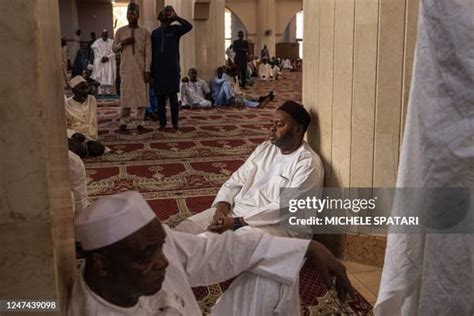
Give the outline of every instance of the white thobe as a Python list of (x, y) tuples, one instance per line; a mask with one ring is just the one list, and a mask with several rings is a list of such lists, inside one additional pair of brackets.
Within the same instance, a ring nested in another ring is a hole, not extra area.
[(197, 79), (197, 82), (188, 81), (190, 82), (182, 82), (180, 86), (180, 94), (182, 105), (188, 105), (194, 107), (200, 107), (204, 108), (207, 107), (211, 107), (212, 105), (211, 101), (207, 100), (206, 96), (210, 91), (208, 84), (203, 79)]
[[(186, 221), (190, 221), (198, 227), (200, 231), (205, 231), (212, 220), (213, 215), (219, 202), (226, 202), (231, 204), (231, 217), (242, 217), (252, 227), (259, 227), (274, 235), (282, 236), (309, 237), (310, 231), (298, 227), (298, 231), (290, 229), (289, 225), (285, 225), (289, 214), (285, 209), (289, 199), (318, 195), (323, 184), (324, 169), (320, 158), (304, 140), (299, 149), (288, 155), (283, 155), (278, 147), (267, 141), (257, 147), (242, 166), (225, 182), (219, 191), (210, 209), (206, 210), (191, 217), (178, 226), (179, 230), (197, 233), (193, 228), (192, 232)], [(285, 194), (284, 202), (280, 194), (282, 188), (295, 188)]]
[[(108, 38), (106, 42), (101, 37), (93, 43), (91, 47), (94, 52), (94, 66), (91, 78), (96, 80), (102, 85), (114, 85), (116, 76), (116, 65), (115, 54), (113, 51), (113, 40)], [(102, 57), (108, 57), (109, 59), (106, 63), (102, 63)]]
[(298, 280), (299, 274), (309, 242), (303, 240), (273, 237), (258, 230), (243, 230), (239, 233), (227, 232), (221, 235), (213, 234), (198, 236), (173, 231), (164, 225), (167, 235), (163, 250), (169, 262), (162, 288), (156, 295), (140, 297), (135, 306), (128, 308), (119, 307), (106, 301), (93, 292), (83, 279), (84, 266), (74, 286), (68, 308), (68, 316), (86, 316), (131, 315), (135, 316), (156, 315), (184, 315), (188, 316), (202, 315), (199, 306), (190, 287), (209, 285), (227, 280), (241, 274), (224, 293), (212, 310), (211, 315), (223, 316), (234, 315), (299, 315)]
[[(474, 7), (472, 1), (462, 0), (421, 0), (419, 26), (413, 76), (397, 181), (397, 187), (418, 188), (474, 187), (474, 170), (471, 165), (474, 160), (474, 59)], [(469, 234), (439, 234), (426, 234), (420, 233), (389, 235), (388, 240), (380, 289), (375, 309), (376, 315), (474, 315), (474, 235)], [(430, 214), (433, 210), (416, 203), (415, 199), (397, 199), (391, 213), (397, 216), (406, 216), (409, 209), (419, 210), (420, 215), (424, 212)], [(474, 210), (471, 202), (466, 214), (472, 214)], [(432, 204), (433, 200), (425, 200), (426, 205)], [(453, 208), (446, 210), (452, 212)]]
[(267, 80), (271, 77), (272, 73), (271, 65), (269, 64), (262, 63), (259, 65), (258, 72), (259, 76), (261, 80)]
[(73, 97), (68, 98), (66, 102), (66, 122), (68, 128), (85, 135), (93, 139), (97, 139), (98, 135), (97, 110), (97, 102), (94, 96), (88, 95), (88, 98), (82, 103), (79, 102), (73, 99)]
[(86, 176), (85, 167), (83, 162), (79, 156), (72, 152), (68, 150), (69, 158), (69, 165), (71, 188), (72, 194), (74, 201), (74, 210), (75, 214), (78, 214), (88, 206), (87, 190), (86, 183)]

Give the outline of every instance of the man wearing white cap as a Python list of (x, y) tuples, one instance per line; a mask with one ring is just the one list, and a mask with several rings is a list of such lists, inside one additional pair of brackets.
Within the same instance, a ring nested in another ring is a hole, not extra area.
[(105, 28), (102, 32), (102, 37), (98, 39), (93, 43), (91, 47), (94, 52), (94, 65), (92, 76), (92, 78), (100, 82), (102, 88), (108, 93), (110, 92), (110, 87), (114, 86), (116, 75), (116, 67), (115, 54), (113, 51), (113, 40), (108, 38), (108, 32)]
[(94, 96), (88, 95), (89, 87), (85, 79), (81, 76), (76, 76), (71, 79), (71, 85), (74, 95), (71, 97), (66, 99), (66, 120), (68, 128), (85, 135), (93, 139), (97, 139), (98, 134), (97, 123), (97, 103)]
[(336, 287), (341, 298), (353, 293), (343, 265), (322, 245), (314, 241), (273, 237), (261, 231), (243, 229), (239, 232), (227, 232), (221, 235), (209, 233), (204, 237), (173, 231), (161, 223), (141, 195), (136, 192), (127, 192), (100, 199), (76, 218), (76, 233), (85, 251), (86, 261), (74, 286), (67, 315), (201, 315), (201, 311), (190, 287), (208, 285), (238, 276), (212, 309), (211, 315), (299, 315), (298, 280), (299, 271), (306, 255), (315, 265), (327, 284), (331, 284), (332, 276), (335, 276)]

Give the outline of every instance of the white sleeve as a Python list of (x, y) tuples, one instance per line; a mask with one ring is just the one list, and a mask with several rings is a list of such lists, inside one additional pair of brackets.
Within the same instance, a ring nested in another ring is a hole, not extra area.
[(270, 236), (259, 229), (242, 229), (237, 232), (228, 231), (221, 235), (209, 233), (205, 236), (188, 234), (174, 231), (170, 232), (175, 243), (178, 256), (191, 286), (201, 286), (221, 282), (236, 276), (243, 272), (248, 271), (281, 283), (292, 284), (296, 281), (309, 244), (308, 240), (285, 238)]
[(88, 201), (87, 195), (86, 180), (86, 175), (85, 168), (84, 164), (79, 156), (70, 151), (69, 152), (69, 168), (70, 172), (71, 190), (74, 198), (75, 214), (80, 212), (87, 207)]

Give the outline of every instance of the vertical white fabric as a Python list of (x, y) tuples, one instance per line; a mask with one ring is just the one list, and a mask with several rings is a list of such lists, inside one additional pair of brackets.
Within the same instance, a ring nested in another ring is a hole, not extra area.
[[(417, 188), (474, 187), (474, 45), (474, 2), (470, 0), (421, 0), (418, 36), (413, 77), (397, 182), (397, 187)], [(474, 235), (436, 234), (401, 234), (389, 235), (380, 290), (375, 309), (376, 315), (474, 315)], [(415, 201), (399, 199), (396, 203), (397, 207), (394, 211), (403, 216), (406, 209), (416, 206)], [(468, 211), (473, 212), (472, 202)]]
[(89, 95), (87, 99), (82, 103), (75, 100), (72, 96), (66, 100), (66, 111), (65, 109), (67, 127), (73, 130), (93, 139), (97, 139), (98, 135), (97, 108), (97, 102), (94, 96)]
[[(94, 65), (93, 72), (90, 78), (97, 80), (102, 85), (114, 85), (116, 76), (116, 65), (115, 54), (113, 51), (113, 40), (109, 39), (105, 42), (101, 37), (93, 43), (91, 47), (94, 52)], [(109, 61), (105, 63), (101, 61), (103, 57), (108, 57)]]
[(68, 150), (69, 158), (69, 168), (70, 174), (71, 190), (74, 201), (74, 210), (76, 214), (80, 213), (83, 210), (88, 206), (88, 199), (86, 183), (86, 175), (85, 168), (84, 164), (79, 156)]

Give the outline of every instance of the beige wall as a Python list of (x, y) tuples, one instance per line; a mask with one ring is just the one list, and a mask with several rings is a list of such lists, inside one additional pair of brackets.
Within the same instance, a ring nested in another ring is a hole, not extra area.
[(315, 34), (304, 38), (304, 65), (303, 98), (304, 104), (319, 116), (319, 128), (308, 136), (312, 143), (318, 146), (326, 164), (326, 186), (363, 187), (381, 187), (394, 186), (397, 172), (400, 138), (405, 109), (407, 91), (409, 84), (416, 30), (417, 1), (411, 0), (402, 1), (382, 0), (308, 0), (304, 2), (305, 26), (305, 34)]
[(3, 151), (0, 160), (0, 239), (2, 243), (0, 250), (0, 299), (56, 299), (64, 308), (75, 274), (75, 262), (71, 196), (70, 191), (64, 113), (64, 102), (59, 37), (60, 37), (58, 0), (14, 0), (3, 8), (0, 37), (3, 65), (0, 78), (2, 89), (0, 101), (0, 132)]

